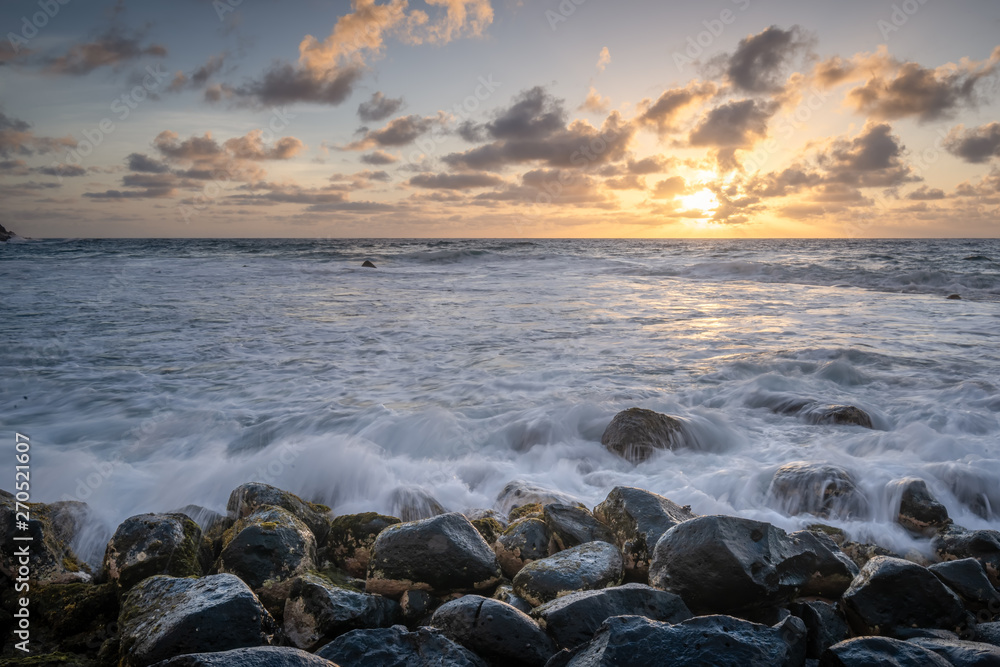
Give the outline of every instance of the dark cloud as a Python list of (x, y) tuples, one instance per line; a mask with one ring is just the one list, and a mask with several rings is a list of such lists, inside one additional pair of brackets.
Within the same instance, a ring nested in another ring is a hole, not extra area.
[(376, 122), (381, 121), (391, 116), (399, 110), (403, 105), (403, 98), (388, 98), (381, 92), (375, 92), (369, 100), (361, 103), (358, 108), (357, 112), (360, 119), (365, 122)]
[(378, 166), (392, 164), (398, 161), (398, 158), (382, 150), (376, 150), (374, 151), (360, 156), (360, 161), (366, 164)]
[(168, 53), (164, 46), (155, 44), (146, 46), (142, 45), (143, 34), (137, 33), (130, 33), (118, 27), (113, 27), (91, 42), (73, 45), (65, 55), (47, 59), (44, 67), (49, 73), (65, 75), (81, 76), (103, 67), (118, 68), (122, 65), (146, 56), (165, 57)]
[(252, 161), (284, 160), (292, 158), (305, 150), (306, 146), (302, 141), (295, 137), (283, 137), (270, 146), (264, 144), (262, 136), (263, 130), (253, 130), (244, 136), (227, 140), (224, 145), (228, 152), (237, 158)]
[(457, 129), (459, 136), (469, 143), (479, 143), (488, 139), (485, 126), (481, 125), (469, 120), (460, 124)]
[(519, 94), (512, 105), (498, 114), (492, 122), (486, 124), (485, 129), (494, 139), (513, 139), (520, 140), (545, 137), (563, 128), (566, 121), (566, 114), (561, 101), (551, 96), (541, 87), (537, 86)]
[(946, 195), (943, 190), (936, 188), (929, 188), (926, 186), (921, 186), (921, 187), (907, 195), (907, 199), (918, 201), (928, 201), (945, 199)]
[(628, 159), (627, 169), (630, 174), (643, 175), (663, 172), (671, 164), (671, 160), (661, 155), (655, 155), (637, 161), (632, 159)]
[(686, 194), (687, 190), (687, 185), (685, 179), (679, 176), (673, 176), (657, 183), (653, 191), (653, 198), (672, 198), (678, 195)]
[(47, 153), (56, 151), (60, 149), (75, 147), (77, 143), (72, 137), (56, 138), (37, 136), (30, 129), (32, 125), (22, 120), (7, 116), (0, 111), (0, 157), (6, 158), (15, 155), (29, 156), (38, 153)]
[(728, 80), (735, 88), (752, 93), (769, 93), (778, 92), (783, 89), (782, 78), (787, 67), (796, 56), (808, 50), (810, 40), (798, 25), (786, 31), (772, 25), (760, 33), (746, 37), (740, 41), (736, 50), (728, 59), (726, 74)]
[(27, 175), (31, 171), (23, 160), (17, 159), (13, 160), (4, 160), (0, 161), (0, 172), (9, 175)]
[(892, 134), (892, 127), (886, 123), (869, 123), (858, 136), (850, 140), (840, 139), (833, 141), (828, 150), (818, 158), (818, 164), (827, 171), (826, 180), (856, 187), (893, 187), (917, 180), (910, 167), (903, 162), (904, 148), (899, 138)]
[(615, 178), (609, 178), (604, 181), (604, 185), (608, 188), (614, 190), (645, 190), (646, 187), (645, 180), (635, 174), (628, 174), (623, 176)]
[(529, 171), (522, 175), (520, 184), (510, 184), (496, 191), (483, 193), (475, 196), (475, 200), (484, 204), (503, 201), (518, 203), (543, 205), (579, 206), (609, 209), (617, 208), (616, 200), (603, 192), (601, 182), (588, 175), (569, 169), (538, 169)]
[(185, 89), (199, 90), (205, 87), (213, 76), (221, 70), (225, 63), (226, 53), (211, 56), (208, 61), (189, 74), (181, 72), (177, 72), (168, 87), (168, 91), (173, 92), (178, 92)]
[(993, 122), (986, 125), (966, 130), (963, 126), (958, 126), (951, 131), (945, 141), (946, 150), (956, 156), (969, 163), (984, 163), (995, 157), (1000, 157), (1000, 123)]
[(656, 101), (644, 100), (639, 104), (640, 112), (637, 121), (642, 125), (654, 128), (661, 135), (677, 131), (679, 120), (684, 111), (714, 96), (717, 92), (717, 87), (714, 83), (694, 81), (683, 88), (670, 89), (662, 93)]
[(216, 90), (205, 90), (211, 101), (226, 98), (236, 98), (255, 104), (266, 106), (278, 106), (300, 102), (308, 102), (332, 105), (338, 105), (345, 101), (364, 72), (363, 68), (356, 66), (348, 66), (330, 71), (317, 71), (291, 65), (287, 63), (277, 63), (265, 72), (262, 78), (251, 81), (239, 87), (224, 86)]
[(46, 167), (41, 167), (36, 170), (39, 173), (46, 175), (60, 177), (73, 177), (85, 175), (87, 171), (86, 169), (77, 165), (59, 164)]
[(344, 147), (349, 150), (363, 150), (374, 147), (394, 147), (406, 145), (432, 129), (439, 120), (435, 117), (422, 117), (415, 114), (394, 119), (385, 126), (377, 130), (366, 130), (362, 138)]
[(163, 173), (169, 170), (169, 166), (166, 163), (159, 161), (144, 154), (136, 153), (132, 153), (126, 158), (128, 169), (134, 172)]
[(751, 148), (756, 143), (767, 136), (768, 122), (778, 108), (777, 103), (764, 103), (749, 99), (729, 102), (711, 109), (689, 135), (690, 146), (718, 148), (717, 157), (720, 167), (729, 170), (737, 167), (734, 157), (735, 150)]
[(409, 185), (429, 189), (463, 190), (487, 187), (494, 187), (503, 184), (504, 180), (492, 174), (480, 173), (457, 173), (453, 174), (443, 173), (434, 174), (427, 173), (416, 175), (409, 180)]

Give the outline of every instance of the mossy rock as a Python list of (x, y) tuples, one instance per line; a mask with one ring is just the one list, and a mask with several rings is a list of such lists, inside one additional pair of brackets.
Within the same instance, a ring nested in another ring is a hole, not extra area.
[(493, 545), (504, 530), (504, 526), (497, 520), (491, 517), (476, 519), (472, 520), (473, 525), (488, 544)]
[(127, 518), (117, 529), (109, 542), (104, 559), (103, 568), (109, 580), (117, 585), (121, 595), (145, 578), (160, 574), (181, 577), (204, 575), (201, 528), (185, 514), (144, 514)]
[(42, 654), (26, 654), (24, 658), (16, 655), (2, 659), (2, 664), (6, 667), (99, 667), (100, 663), (95, 659), (82, 655), (64, 652), (53, 652)]
[(91, 630), (99, 626), (107, 626), (117, 620), (119, 604), (115, 585), (110, 583), (97, 585), (88, 583), (71, 583), (69, 584), (53, 584), (40, 587), (32, 591), (31, 598), (32, 612), (57, 633), (63, 637)]
[(234, 519), (243, 519), (264, 506), (273, 506), (283, 508), (307, 525), (314, 534), (316, 545), (324, 545), (330, 529), (330, 507), (306, 501), (294, 494), (263, 483), (251, 482), (237, 487), (231, 494), (227, 504), (227, 510)]
[(342, 569), (352, 576), (362, 578), (366, 576), (367, 569), (372, 547), (378, 535), (388, 526), (401, 523), (400, 518), (383, 515), (373, 512), (359, 514), (343, 515), (333, 519), (325, 548), (320, 552), (320, 561), (329, 562)]
[(73, 551), (70, 544), (87, 517), (89, 509), (85, 503), (74, 501), (62, 501), (50, 504), (28, 503), (29, 518), (27, 531), (15, 531), (16, 506), (13, 496), (0, 496), (0, 573), (12, 578), (17, 568), (14, 552), (19, 542), (14, 541), (15, 534), (22, 536), (26, 534), (32, 537), (30, 555), (31, 581), (41, 583), (65, 583), (90, 580), (90, 569)]
[(226, 532), (223, 542), (224, 546), (217, 563), (217, 572), (235, 574), (255, 590), (272, 580), (281, 581), (316, 567), (316, 546), (314, 534), (309, 527), (290, 512), (281, 507), (263, 506), (252, 514), (240, 520)]
[(543, 519), (543, 505), (539, 503), (530, 503), (515, 508), (510, 511), (508, 518), (511, 524), (523, 518), (534, 518)]
[(651, 410), (634, 407), (617, 413), (602, 435), (601, 442), (607, 449), (634, 463), (645, 461), (656, 451), (668, 449), (691, 448), (682, 422), (675, 417), (658, 413)]

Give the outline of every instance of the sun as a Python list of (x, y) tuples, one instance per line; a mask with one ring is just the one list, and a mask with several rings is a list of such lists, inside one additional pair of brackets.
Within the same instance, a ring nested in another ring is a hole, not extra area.
[(684, 210), (691, 211), (699, 211), (705, 214), (706, 219), (719, 207), (719, 202), (715, 194), (706, 188), (691, 194), (678, 197), (677, 201), (683, 206)]

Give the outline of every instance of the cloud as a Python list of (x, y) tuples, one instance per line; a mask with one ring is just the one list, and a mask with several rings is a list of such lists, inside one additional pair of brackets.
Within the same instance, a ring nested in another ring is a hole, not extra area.
[(587, 97), (584, 102), (580, 105), (579, 110), (595, 113), (606, 113), (610, 106), (610, 98), (606, 97), (602, 97), (594, 87), (590, 86)]
[(128, 169), (134, 172), (163, 173), (169, 170), (169, 166), (166, 163), (159, 161), (144, 154), (137, 153), (133, 153), (126, 157)]
[(73, 177), (85, 175), (87, 171), (86, 169), (77, 165), (59, 164), (46, 167), (41, 167), (35, 170), (39, 173), (51, 176), (62, 177)]
[(610, 52), (607, 46), (604, 46), (601, 51), (596, 65), (598, 70), (603, 72), (608, 64), (611, 62), (611, 57)]
[(757, 34), (749, 36), (740, 41), (735, 52), (728, 59), (726, 66), (726, 78), (737, 89), (752, 93), (773, 93), (783, 90), (782, 78), (788, 64), (798, 55), (808, 50), (811, 40), (798, 25), (788, 30), (783, 30), (774, 25)]
[(165, 46), (156, 44), (145, 46), (141, 44), (143, 35), (139, 33), (131, 34), (118, 27), (114, 26), (93, 41), (85, 43), (73, 45), (65, 55), (45, 59), (45, 71), (53, 74), (82, 76), (102, 67), (110, 67), (116, 69), (127, 63), (146, 56), (157, 57), (164, 57), (168, 54)]
[(30, 156), (39, 153), (47, 153), (56, 151), (63, 148), (71, 148), (77, 146), (77, 141), (70, 137), (56, 138), (37, 136), (30, 130), (31, 125), (25, 121), (8, 116), (0, 111), (0, 156), (5, 158), (14, 155)]
[(361, 66), (352, 66), (326, 71), (316, 71), (299, 67), (286, 63), (276, 63), (266, 71), (261, 79), (251, 81), (239, 87), (221, 86), (218, 90), (205, 92), (211, 99), (238, 98), (268, 106), (279, 106), (299, 102), (308, 102), (333, 105), (341, 104), (353, 91), (353, 87), (365, 72)]
[(752, 99), (745, 99), (726, 103), (711, 109), (689, 135), (689, 143), (693, 146), (699, 146), (732, 149), (752, 147), (756, 142), (766, 137), (768, 122), (777, 110), (777, 105), (757, 101)]
[(376, 150), (374, 151), (360, 156), (360, 161), (366, 164), (378, 166), (392, 164), (397, 162), (398, 158), (382, 150)]
[(377, 92), (372, 95), (370, 100), (361, 103), (358, 108), (357, 112), (360, 119), (365, 122), (376, 122), (381, 121), (389, 117), (398, 111), (403, 105), (403, 98), (386, 98), (382, 92)]
[(645, 180), (636, 174), (627, 174), (621, 177), (605, 179), (604, 183), (605, 187), (614, 190), (628, 190), (632, 189), (639, 190), (645, 190), (646, 187)]
[(212, 77), (222, 69), (225, 63), (226, 53), (211, 56), (207, 62), (196, 69), (189, 75), (180, 71), (176, 72), (167, 89), (170, 92), (178, 92), (185, 89), (198, 90), (206, 87)]
[(840, 139), (833, 141), (826, 152), (819, 156), (817, 163), (828, 172), (825, 180), (857, 187), (894, 187), (909, 182), (920, 180), (902, 160), (904, 148), (899, 138), (893, 134), (890, 124), (869, 122), (859, 135), (850, 140)]
[(655, 102), (645, 99), (639, 104), (640, 114), (637, 119), (640, 124), (655, 129), (659, 134), (663, 135), (677, 131), (678, 122), (685, 111), (710, 98), (717, 93), (717, 86), (711, 82), (692, 81), (686, 87), (671, 89), (663, 92)]
[(520, 184), (510, 184), (496, 191), (483, 193), (475, 196), (475, 200), (485, 203), (490, 202), (500, 202), (529, 203), (539, 205), (580, 206), (608, 209), (617, 208), (616, 200), (602, 191), (602, 184), (591, 176), (568, 169), (537, 169), (529, 171), (522, 175)]
[(992, 157), (1000, 157), (1000, 123), (993, 122), (985, 125), (967, 130), (960, 125), (952, 129), (945, 141), (945, 148), (949, 152), (967, 162), (976, 164), (988, 162)]
[(655, 155), (637, 161), (632, 159), (628, 159), (627, 168), (629, 173), (641, 175), (659, 173), (663, 171), (671, 164), (672, 160), (660, 155)]
[(457, 173), (453, 174), (443, 173), (427, 173), (416, 175), (409, 180), (409, 185), (429, 189), (463, 190), (487, 187), (494, 187), (504, 183), (503, 179), (491, 174), (483, 173)]
[(265, 146), (263, 139), (263, 130), (257, 129), (250, 132), (245, 136), (227, 140), (224, 145), (229, 152), (237, 158), (254, 161), (281, 160), (287, 160), (305, 151), (306, 147), (302, 141), (295, 137), (283, 137), (271, 146)]
[(652, 194), (653, 198), (661, 198), (666, 199), (687, 193), (687, 184), (684, 178), (679, 176), (673, 176), (657, 183)]
[(943, 190), (936, 188), (929, 188), (925, 185), (912, 192), (907, 195), (907, 199), (918, 201), (928, 201), (945, 199), (946, 195)]
[(409, 144), (441, 122), (440, 117), (423, 117), (416, 115), (397, 117), (391, 121), (385, 126), (377, 130), (367, 130), (362, 138), (345, 146), (345, 150), (365, 150), (375, 147), (397, 147)]

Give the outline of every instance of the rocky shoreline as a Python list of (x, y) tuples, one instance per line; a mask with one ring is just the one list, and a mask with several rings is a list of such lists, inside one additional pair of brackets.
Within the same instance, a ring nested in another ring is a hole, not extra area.
[[(492, 508), (450, 513), (431, 499), (412, 497), (395, 517), (373, 513), (333, 516), (330, 509), (260, 482), (245, 483), (231, 493), (225, 516), (193, 505), (176, 512), (132, 516), (115, 529), (100, 567), (92, 571), (69, 548), (89, 511), (83, 502), (31, 504), (31, 590), (15, 594), (14, 497), (0, 491), (0, 508), (5, 534), (0, 558), (2, 665), (160, 667), (252, 665), (261, 667), (387, 665), (587, 667), (601, 665), (1000, 665), (1000, 532), (956, 527), (919, 479), (900, 480), (900, 525), (933, 541), (935, 558), (893, 554), (878, 546), (853, 542), (838, 529), (819, 523), (791, 534), (765, 522), (730, 516), (703, 516), (643, 488), (616, 487), (593, 509), (569, 501), (559, 493), (514, 480), (501, 491)], [(823, 517), (866, 510), (840, 471), (791, 462), (771, 484), (789, 512)], [(684, 446), (683, 424), (649, 411), (624, 411), (609, 426), (604, 445), (628, 457), (645, 458), (656, 448)], [(31, 654), (15, 650), (18, 600), (30, 597)], [(848, 409), (827, 419), (860, 419)], [(798, 406), (821, 424), (814, 407)]]

